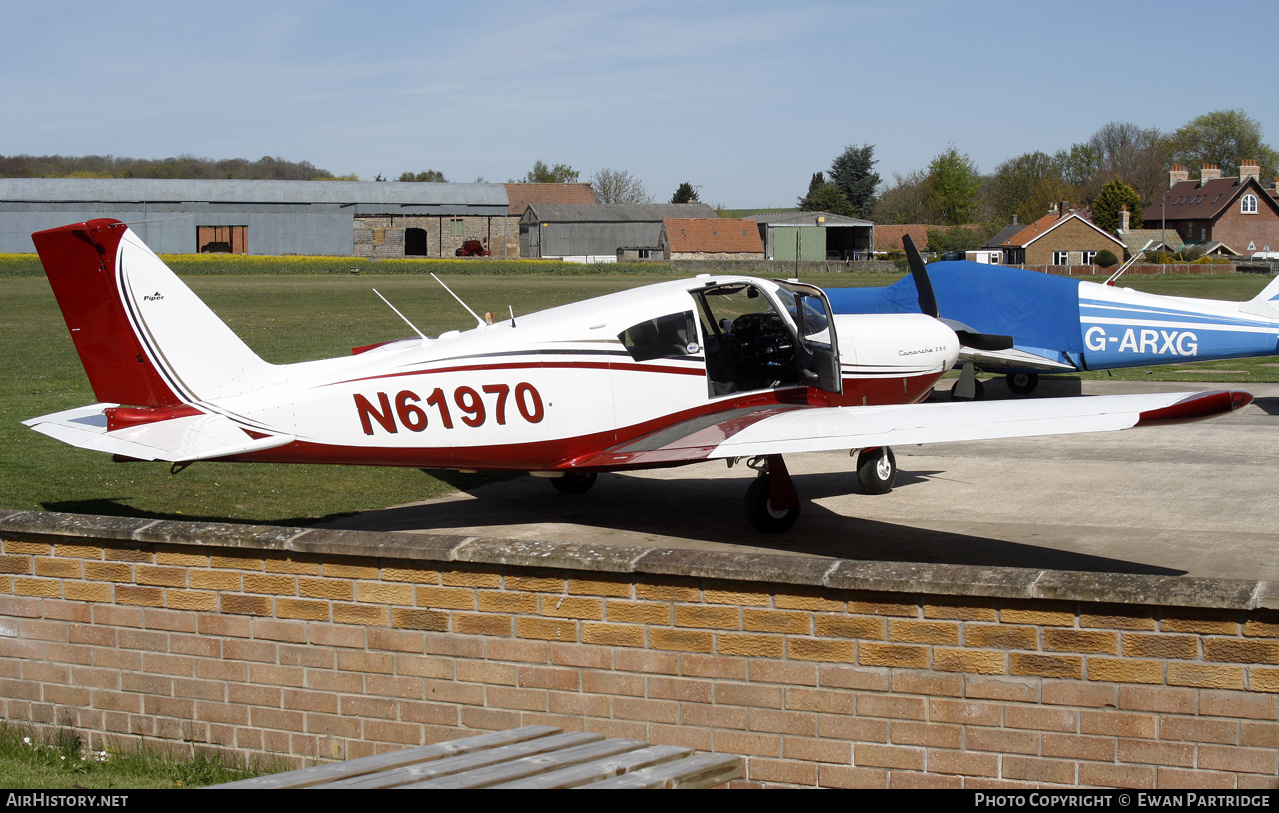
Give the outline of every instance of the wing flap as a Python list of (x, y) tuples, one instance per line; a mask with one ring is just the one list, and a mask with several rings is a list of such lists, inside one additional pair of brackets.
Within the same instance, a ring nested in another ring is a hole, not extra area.
[(254, 438), (233, 421), (221, 415), (205, 414), (183, 417), (108, 431), (105, 410), (115, 404), (96, 404), (26, 420), (24, 424), (41, 433), (77, 447), (142, 460), (158, 460), (182, 462), (217, 458), (277, 447), (293, 442), (295, 437), (287, 435), (276, 435)]
[(939, 403), (892, 406), (819, 408), (774, 415), (744, 428), (721, 443), (708, 457), (719, 458), (865, 448), (889, 445), (915, 444), (1122, 430), (1144, 423), (1197, 420), (1237, 409), (1252, 401), (1248, 393), (1217, 392), (1209, 393), (1174, 393), (962, 403)]

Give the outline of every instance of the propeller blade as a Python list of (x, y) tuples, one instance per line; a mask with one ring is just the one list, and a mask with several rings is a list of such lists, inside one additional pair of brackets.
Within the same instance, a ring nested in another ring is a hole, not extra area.
[(937, 319), (940, 315), (934, 291), (923, 261), (912, 240), (909, 235), (903, 235), (902, 242), (907, 255), (909, 266), (916, 285), (921, 312)]
[(962, 345), (976, 350), (989, 351), (996, 351), (1012, 349), (1015, 343), (1014, 337), (1005, 335), (977, 333), (965, 330), (956, 330), (956, 335)]

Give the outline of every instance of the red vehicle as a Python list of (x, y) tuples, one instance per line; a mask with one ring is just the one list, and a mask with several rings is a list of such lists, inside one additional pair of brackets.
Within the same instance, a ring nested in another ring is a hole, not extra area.
[(465, 240), (462, 246), (456, 250), (455, 255), (459, 257), (476, 256), (491, 256), (491, 251), (485, 248), (480, 240), (472, 239), (470, 240)]

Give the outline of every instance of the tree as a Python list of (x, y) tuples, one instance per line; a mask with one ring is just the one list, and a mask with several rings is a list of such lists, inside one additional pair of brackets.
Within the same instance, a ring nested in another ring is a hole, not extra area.
[(1143, 212), (1140, 195), (1132, 188), (1117, 178), (1106, 183), (1092, 203), (1092, 216), (1094, 224), (1108, 232), (1115, 232), (1121, 225), (1120, 212), (1123, 206), (1127, 206), (1130, 213), (1130, 228), (1140, 228), (1143, 222)]
[(937, 214), (933, 208), (932, 177), (918, 169), (904, 175), (894, 173), (894, 184), (881, 195), (875, 205), (872, 219), (879, 223), (898, 224), (931, 223), (937, 219)]
[(644, 204), (653, 203), (651, 198), (640, 179), (631, 176), (627, 171), (608, 169), (597, 170), (590, 182), (600, 203), (611, 204)]
[(538, 160), (524, 178), (519, 181), (513, 180), (509, 182), (536, 183), (577, 183), (581, 173), (566, 164), (558, 164), (548, 168), (544, 162)]
[(874, 207), (875, 201), (875, 191), (882, 179), (873, 169), (876, 162), (873, 157), (874, 145), (865, 144), (860, 147), (848, 146), (834, 161), (828, 174), (831, 182), (844, 196), (856, 217), (868, 217)]
[(983, 234), (975, 228), (957, 227), (934, 229), (927, 229), (927, 250), (934, 253), (959, 252), (980, 249), (984, 242)]
[(671, 199), (670, 203), (695, 203), (700, 202), (699, 195), (690, 182), (682, 182), (678, 187)]
[(845, 195), (833, 184), (822, 184), (814, 190), (810, 189), (809, 195), (799, 200), (799, 208), (803, 211), (817, 211), (850, 217), (857, 217), (855, 211)]
[(1261, 165), (1261, 177), (1266, 178), (1273, 176), (1279, 166), (1279, 155), (1261, 140), (1262, 132), (1260, 125), (1242, 110), (1214, 111), (1197, 117), (1172, 134), (1170, 141), (1172, 162), (1196, 169), (1204, 163), (1215, 163), (1221, 168), (1223, 176), (1236, 176), (1240, 159), (1253, 159)]
[(953, 225), (971, 223), (977, 215), (981, 180), (968, 154), (959, 154), (953, 145), (932, 160), (929, 166), (929, 174), (933, 181), (932, 193), (933, 203), (944, 225)]
[(1153, 202), (1167, 189), (1168, 138), (1156, 128), (1142, 128), (1133, 123), (1115, 121), (1100, 127), (1087, 142), (1096, 154), (1098, 169), (1090, 187), (1094, 191), (1107, 181), (1116, 178), (1122, 178), (1136, 190), (1147, 205)]
[(1015, 214), (1022, 223), (1029, 223), (1042, 214), (1036, 202), (1034, 212), (1028, 211), (1027, 202), (1041, 196), (1041, 189), (1050, 184), (1060, 184), (1059, 168), (1053, 158), (1042, 152), (1036, 151), (1018, 156), (1001, 163), (996, 169), (991, 187), (992, 203), (995, 218), (1002, 223), (1009, 223)]
[(428, 170), (414, 174), (414, 173), (407, 171), (401, 174), (396, 180), (400, 182), (430, 182), (443, 183), (448, 182), (441, 171)]

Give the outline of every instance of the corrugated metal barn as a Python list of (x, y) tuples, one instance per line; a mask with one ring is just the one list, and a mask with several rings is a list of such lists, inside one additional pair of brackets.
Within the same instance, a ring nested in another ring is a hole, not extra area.
[(520, 237), (520, 253), (522, 257), (549, 257), (590, 261), (606, 261), (633, 256), (639, 259), (661, 259), (663, 254), (661, 238), (665, 218), (715, 218), (717, 213), (705, 204), (564, 205), (536, 203), (529, 206), (519, 221)]
[(815, 261), (869, 259), (874, 247), (874, 225), (871, 221), (821, 212), (808, 211), (752, 215), (748, 218), (759, 222), (764, 244), (766, 258), (770, 260), (810, 260)]
[(504, 184), (301, 181), (24, 178), (0, 180), (0, 253), (32, 253), (31, 232), (96, 218), (109, 217), (126, 222), (155, 251), (161, 253), (225, 252), (270, 255), (452, 256), (465, 239), (478, 239), (494, 248), (493, 257), (504, 256), (505, 237), (516, 225), (507, 221), (508, 196)]

